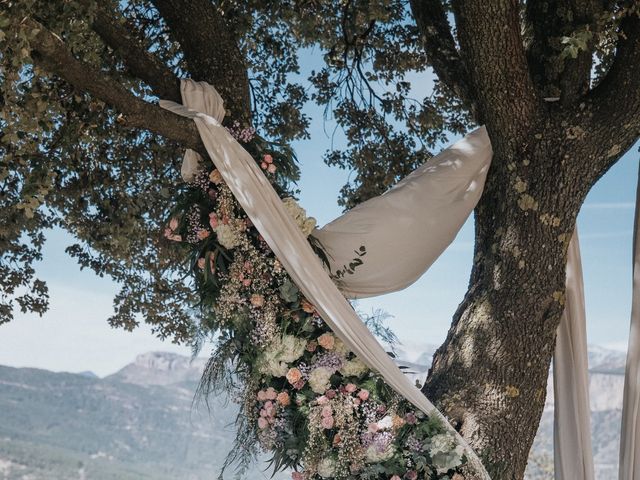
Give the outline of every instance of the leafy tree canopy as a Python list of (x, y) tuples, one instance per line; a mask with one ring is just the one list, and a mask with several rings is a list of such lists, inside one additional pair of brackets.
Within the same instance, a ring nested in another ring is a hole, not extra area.
[[(0, 4), (0, 221), (1, 281), (0, 323), (9, 321), (16, 310), (44, 314), (48, 305), (47, 285), (38, 279), (33, 264), (40, 258), (47, 228), (60, 227), (72, 234), (77, 241), (66, 250), (83, 267), (112, 278), (121, 285), (110, 324), (132, 330), (142, 318), (160, 335), (181, 343), (192, 336), (194, 292), (188, 282), (182, 256), (160, 236), (179, 186), (179, 165), (185, 145), (198, 148), (197, 136), (179, 119), (170, 118), (152, 105), (158, 98), (179, 99), (177, 78), (186, 77), (210, 81), (224, 94), (230, 114), (226, 123), (252, 124), (264, 137), (284, 143), (310, 137), (309, 120), (302, 108), (311, 101), (331, 111), (349, 141), (346, 149), (326, 151), (325, 162), (354, 172), (339, 199), (345, 209), (383, 192), (430, 156), (430, 150), (450, 133), (463, 133), (481, 120), (451, 26), (450, 5), (434, 1), (369, 0), (227, 1), (130, 0), (125, 2), (81, 0), (3, 0)], [(595, 2), (586, 12), (566, 1), (551, 22), (542, 22), (541, 1), (521, 3), (521, 27), (534, 79), (545, 96), (560, 96), (567, 68), (587, 59), (594, 72), (589, 84), (595, 85), (609, 69), (616, 46), (620, 20), (633, 9), (625, 2)], [(425, 98), (413, 98), (412, 73), (436, 71), (435, 89)], [(298, 80), (300, 54), (311, 48), (322, 54), (322, 66), (307, 79)], [(175, 19), (192, 16), (185, 26)]]

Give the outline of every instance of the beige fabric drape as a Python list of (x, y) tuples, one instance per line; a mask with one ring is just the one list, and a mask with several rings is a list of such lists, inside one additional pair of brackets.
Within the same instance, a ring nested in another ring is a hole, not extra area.
[(565, 310), (558, 329), (556, 347), (553, 362), (554, 400), (554, 471), (556, 480), (594, 480), (594, 473), (590, 421), (588, 359), (583, 280), (578, 234), (576, 229), (570, 243), (567, 258), (566, 277)]
[(481, 127), (446, 149), (417, 169), (384, 194), (362, 203), (313, 233), (328, 254), (333, 273), (350, 263), (361, 245), (365, 246), (366, 254), (363, 258), (364, 263), (340, 280), (340, 290), (350, 298), (360, 298), (388, 293), (405, 288), (417, 280), (452, 242), (480, 198), (492, 157), (491, 143), (485, 128)]
[(625, 381), (623, 401), (619, 475), (619, 480), (640, 480), (640, 234), (639, 230), (640, 218), (640, 173), (636, 196), (636, 202), (633, 251), (633, 286), (631, 320), (625, 374)]
[(335, 285), (292, 218), (285, 209), (280, 199), (254, 160), (220, 123), (222, 116), (211, 117), (221, 110), (208, 109), (203, 112), (189, 109), (201, 107), (204, 96), (207, 102), (222, 106), (222, 101), (215, 89), (206, 83), (182, 80), (183, 106), (173, 102), (161, 101), (161, 106), (177, 114), (193, 118), (209, 155), (236, 198), (254, 224), (303, 293), (316, 307), (322, 317), (342, 341), (371, 368), (379, 372), (388, 384), (415, 406), (426, 413), (440, 418), (448, 430), (465, 449), (471, 465), (476, 470), (478, 479), (490, 478), (476, 454), (444, 417), (399, 369), (359, 318), (351, 306)]

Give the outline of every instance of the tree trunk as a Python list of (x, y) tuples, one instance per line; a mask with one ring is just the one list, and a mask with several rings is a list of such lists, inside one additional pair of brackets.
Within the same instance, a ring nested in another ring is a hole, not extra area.
[(424, 391), (444, 412), (478, 452), (492, 477), (497, 480), (522, 479), (545, 402), (547, 378), (564, 301), (566, 251), (574, 229), (576, 215), (588, 188), (574, 176), (574, 172), (558, 169), (572, 147), (559, 140), (548, 142), (534, 139), (533, 146), (516, 146), (514, 155), (506, 156), (499, 148), (495, 155), (483, 196), (476, 210), (476, 247), (469, 289), (455, 315), (446, 342), (437, 350)]

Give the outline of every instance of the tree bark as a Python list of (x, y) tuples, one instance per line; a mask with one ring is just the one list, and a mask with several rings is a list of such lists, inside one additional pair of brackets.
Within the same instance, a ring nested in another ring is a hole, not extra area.
[(554, 349), (556, 332), (563, 308), (566, 252), (584, 188), (564, 197), (556, 193), (573, 186), (555, 177), (553, 168), (542, 164), (547, 152), (557, 150), (555, 158), (562, 153), (554, 146), (541, 143), (531, 153), (522, 148), (521, 154), (510, 158), (496, 159), (498, 163), (537, 170), (537, 175), (518, 176), (513, 182), (508, 168), (495, 168), (488, 180), (484, 194), (476, 210), (476, 248), (469, 290), (454, 317), (447, 339), (437, 352), (424, 391), (429, 398), (441, 407), (481, 456), (492, 478), (503, 480), (522, 478), (544, 404), (549, 366)]

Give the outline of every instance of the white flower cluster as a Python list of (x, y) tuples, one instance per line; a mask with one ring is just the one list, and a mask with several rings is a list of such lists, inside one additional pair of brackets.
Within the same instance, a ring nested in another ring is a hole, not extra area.
[(216, 234), (219, 243), (228, 250), (235, 248), (242, 242), (245, 225), (242, 220), (236, 219), (238, 220), (233, 221), (228, 224), (220, 223), (213, 229)]
[(299, 205), (294, 198), (288, 197), (283, 200), (283, 203), (287, 211), (293, 218), (304, 235), (308, 237), (315, 228), (317, 223), (315, 218), (306, 216), (306, 210)]
[(335, 462), (332, 458), (325, 458), (321, 460), (317, 467), (317, 473), (323, 478), (330, 478), (334, 476), (336, 467)]
[(443, 433), (432, 436), (427, 442), (426, 446), (433, 461), (433, 465), (439, 473), (444, 473), (450, 469), (454, 468), (461, 465), (464, 452), (464, 447), (458, 445), (453, 436), (447, 433)]
[(344, 376), (347, 377), (351, 376), (358, 377), (368, 370), (368, 368), (362, 361), (357, 358), (355, 358), (352, 360), (344, 362), (344, 366), (340, 369), (340, 373)]
[(320, 367), (313, 369), (309, 375), (309, 385), (314, 392), (319, 394), (323, 394), (330, 386), (329, 380), (333, 372), (329, 369), (324, 367)]
[(376, 444), (372, 445), (368, 447), (365, 453), (365, 457), (367, 462), (372, 463), (377, 463), (386, 461), (392, 458), (396, 451), (393, 443), (389, 443), (385, 448), (381, 450)]
[(284, 335), (282, 338), (272, 343), (269, 347), (265, 349), (261, 357), (260, 366), (260, 371), (265, 374), (271, 375), (277, 377), (282, 377), (286, 375), (289, 368), (288, 364), (296, 360), (302, 356), (304, 352), (306, 344), (305, 340), (292, 335)]

